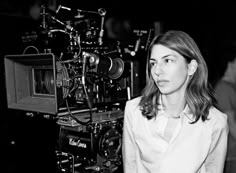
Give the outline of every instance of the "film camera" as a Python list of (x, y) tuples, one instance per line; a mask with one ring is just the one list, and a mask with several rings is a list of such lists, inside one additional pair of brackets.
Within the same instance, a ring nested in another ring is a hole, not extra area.
[[(12, 55), (6, 55), (4, 59), (8, 108), (47, 115), (56, 119), (60, 129), (59, 133), (58, 146), (56, 153), (58, 160), (58, 172), (116, 172), (121, 166), (121, 142), (123, 110), (124, 102), (139, 93), (133, 85), (138, 84), (138, 63), (128, 60), (124, 60), (118, 45), (114, 48), (109, 47), (105, 42), (103, 38), (104, 29), (103, 28), (106, 9), (98, 9), (98, 11), (75, 10), (67, 7), (61, 6), (57, 9), (56, 13), (51, 14), (43, 5), (41, 11), (42, 22), (40, 28), (40, 33), (33, 36), (35, 45), (26, 41), (29, 37), (22, 37), (27, 44), (22, 54)], [(73, 18), (69, 20), (60, 19), (60, 15), (61, 11), (72, 14)]]

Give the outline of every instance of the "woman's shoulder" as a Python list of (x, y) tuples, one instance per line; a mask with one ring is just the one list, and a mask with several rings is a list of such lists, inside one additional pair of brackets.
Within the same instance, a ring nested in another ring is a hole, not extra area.
[(132, 107), (133, 108), (138, 107), (141, 99), (141, 96), (137, 96), (139, 97), (132, 98), (132, 99), (127, 101), (126, 103), (126, 107), (130, 107), (128, 108)]
[(213, 125), (218, 127), (219, 128), (224, 128), (228, 127), (227, 120), (227, 116), (226, 114), (215, 107), (213, 107), (209, 110), (209, 114), (208, 118)]
[(141, 98), (141, 96), (137, 97), (127, 101), (126, 103), (125, 110), (125, 116), (130, 118), (127, 118), (131, 120), (129, 121), (137, 121), (137, 118), (133, 118), (136, 117), (139, 115), (141, 115), (141, 113), (139, 105)]

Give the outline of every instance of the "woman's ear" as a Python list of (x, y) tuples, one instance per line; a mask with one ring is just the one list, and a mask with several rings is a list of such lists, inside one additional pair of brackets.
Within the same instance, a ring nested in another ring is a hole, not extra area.
[(196, 72), (198, 65), (197, 61), (193, 59), (194, 60), (190, 60), (192, 61), (188, 64), (188, 75), (190, 75), (190, 76), (194, 74)]

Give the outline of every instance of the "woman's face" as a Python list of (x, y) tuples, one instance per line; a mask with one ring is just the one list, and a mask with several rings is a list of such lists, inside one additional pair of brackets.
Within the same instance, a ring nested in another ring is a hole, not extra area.
[(155, 82), (161, 93), (167, 95), (179, 92), (180, 93), (184, 94), (186, 89), (190, 74), (188, 66), (189, 66), (184, 57), (177, 52), (166, 47), (162, 45), (154, 45), (154, 46), (151, 51), (150, 62), (149, 62), (151, 66), (151, 74)]

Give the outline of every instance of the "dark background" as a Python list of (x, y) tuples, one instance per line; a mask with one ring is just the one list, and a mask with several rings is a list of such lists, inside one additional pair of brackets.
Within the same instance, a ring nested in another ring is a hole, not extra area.
[[(149, 0), (141, 1), (112, 0), (108, 1), (76, 0), (45, 1), (41, 0), (1, 0), (0, 5), (0, 54), (1, 58), (0, 75), (1, 84), (0, 91), (0, 107), (1, 117), (0, 126), (1, 160), (3, 172), (52, 172), (55, 168), (54, 163), (55, 159), (53, 154), (58, 133), (58, 128), (53, 120), (45, 119), (41, 117), (27, 117), (23, 111), (7, 110), (3, 59), (6, 54), (22, 54), (23, 48), (21, 37), (23, 32), (33, 30), (38, 26), (39, 22), (37, 15), (33, 18), (29, 13), (29, 9), (36, 5), (46, 4), (50, 6), (61, 5), (86, 10), (95, 11), (99, 8), (103, 8), (107, 10), (106, 19), (111, 17), (121, 22), (128, 20), (132, 26), (131, 30), (138, 29), (149, 29), (154, 27), (153, 23), (157, 21), (161, 23), (162, 30), (176, 29), (185, 31), (193, 37), (199, 46), (208, 65), (209, 69), (209, 80), (213, 85), (218, 78), (222, 68), (220, 64), (225, 44), (229, 38), (235, 38), (236, 18), (236, 14), (234, 4), (225, 2), (195, 1), (153, 1)], [(125, 39), (121, 40), (125, 42), (130, 38), (128, 36), (126, 41)]]
[(98, 8), (103, 8), (107, 10), (106, 19), (113, 17), (119, 21), (126, 20), (130, 22), (132, 29), (144, 29), (153, 28), (154, 22), (161, 22), (163, 30), (176, 29), (188, 32), (195, 40), (198, 44), (209, 66), (210, 80), (212, 83), (217, 79), (216, 75), (219, 67), (217, 62), (223, 51), (223, 47), (225, 40), (235, 37), (236, 20), (236, 16), (233, 2), (222, 2), (200, 1), (157, 1), (149, 0), (137, 2), (124, 0), (117, 1), (99, 0), (101, 1), (89, 0), (84, 1), (78, 0), (24, 0), (20, 1), (14, 0), (3, 0), (0, 2), (1, 32), (1, 51), (4, 55), (5, 52), (10, 53), (17, 50), (22, 51), (23, 47), (20, 42), (22, 32), (38, 25), (39, 19), (37, 15), (32, 18), (29, 13), (29, 10), (36, 5), (46, 4), (54, 9), (56, 6), (61, 5), (75, 9), (80, 9), (84, 10), (97, 11)]

